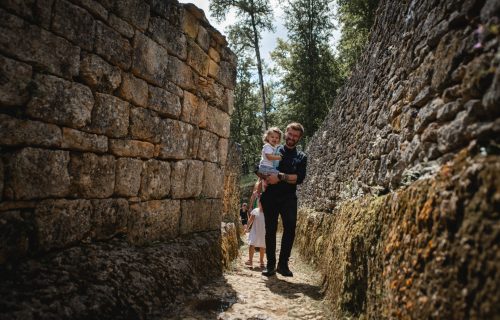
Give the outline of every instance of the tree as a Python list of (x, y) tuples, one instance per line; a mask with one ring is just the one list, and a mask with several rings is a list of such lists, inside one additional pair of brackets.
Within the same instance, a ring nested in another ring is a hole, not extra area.
[(237, 81), (234, 93), (235, 97), (234, 105), (235, 109), (232, 115), (231, 122), (231, 138), (242, 146), (242, 152), (243, 174), (250, 173), (260, 156), (259, 152), (262, 144), (261, 138), (262, 128), (260, 124), (262, 120), (259, 103), (259, 94), (255, 91), (256, 85), (252, 76), (252, 70), (255, 66), (252, 59), (243, 55), (238, 59)]
[(342, 84), (338, 64), (330, 48), (329, 41), (333, 27), (329, 0), (289, 0), (285, 10), (289, 42), (279, 40), (277, 48), (273, 51), (272, 56), (278, 67), (277, 74), (282, 78), (281, 94), (283, 98), (281, 106), (279, 110), (281, 121), (301, 120), (306, 129), (304, 143), (315, 132), (325, 117), (336, 95), (337, 90)]
[(261, 39), (261, 31), (274, 30), (272, 22), (273, 16), (272, 8), (267, 0), (212, 0), (210, 4), (210, 9), (214, 17), (219, 21), (225, 19), (231, 9), (236, 9), (236, 15), (238, 19), (234, 25), (230, 26), (229, 32), (230, 42), (237, 47), (237, 51), (246, 51), (253, 48), (256, 58), (261, 96), (263, 123), (264, 130), (267, 130), (267, 102), (264, 83), (262, 62), (259, 43)]

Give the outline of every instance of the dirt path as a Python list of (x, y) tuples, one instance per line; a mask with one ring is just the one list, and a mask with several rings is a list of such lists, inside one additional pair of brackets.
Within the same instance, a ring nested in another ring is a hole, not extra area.
[(288, 278), (278, 275), (269, 278), (262, 276), (258, 261), (258, 252), (254, 257), (254, 268), (250, 269), (244, 263), (248, 258), (248, 245), (240, 247), (240, 256), (233, 264), (232, 269), (224, 274), (223, 278), (217, 279), (204, 287), (198, 295), (194, 297), (177, 312), (176, 319), (258, 320), (263, 319), (331, 319), (323, 302), (323, 297), (321, 293), (320, 278), (294, 251), (290, 260), (290, 268), (294, 273), (294, 277)]

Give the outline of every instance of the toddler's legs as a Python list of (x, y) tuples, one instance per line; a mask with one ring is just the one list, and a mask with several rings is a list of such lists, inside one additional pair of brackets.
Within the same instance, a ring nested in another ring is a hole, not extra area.
[(255, 250), (255, 247), (252, 245), (250, 245), (249, 248), (249, 259), (245, 264), (251, 267), (253, 266), (253, 258)]

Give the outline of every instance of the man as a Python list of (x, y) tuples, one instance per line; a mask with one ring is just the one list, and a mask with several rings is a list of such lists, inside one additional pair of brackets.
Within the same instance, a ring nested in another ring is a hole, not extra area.
[[(297, 213), (297, 206), (296, 185), (302, 183), (306, 175), (307, 158), (305, 153), (301, 152), (296, 149), (297, 144), (303, 135), (304, 129), (302, 125), (298, 123), (291, 123), (286, 127), (285, 138), (285, 145), (279, 147), (278, 150), (282, 157), (278, 167), (279, 173), (267, 176), (266, 179), (268, 186), (265, 191), (261, 196), (261, 203), (264, 211), (266, 235), (265, 236), (267, 261), (267, 268), (261, 273), (265, 276), (272, 276), (277, 272), (284, 276), (292, 277), (293, 275), (288, 266), (288, 260), (290, 256), (295, 236)], [(278, 219), (278, 215), (281, 215), (283, 226), (283, 233), (278, 263), (276, 268), (276, 235)]]

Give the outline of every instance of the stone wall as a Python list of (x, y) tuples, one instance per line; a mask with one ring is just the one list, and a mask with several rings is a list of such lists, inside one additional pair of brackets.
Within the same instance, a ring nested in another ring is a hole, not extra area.
[[(46, 254), (117, 237), (127, 242), (131, 249), (188, 238), (202, 232), (214, 234), (201, 237), (212, 240), (203, 242), (208, 253), (220, 245), (220, 230), (223, 208), (224, 173), (228, 150), (229, 121), (233, 106), (233, 92), (236, 70), (236, 56), (228, 49), (226, 39), (208, 24), (203, 12), (192, 5), (181, 5), (175, 0), (136, 0), (116, 1), (44, 0), (30, 1), (2, 1), (0, 8), (0, 263), (6, 268), (24, 259), (42, 257)], [(221, 272), (220, 251), (206, 265)], [(142, 261), (131, 258), (128, 263), (140, 265)], [(159, 286), (168, 286), (167, 277)], [(196, 282), (198, 275), (190, 274)]]
[(380, 2), (369, 43), (350, 79), (341, 91), (328, 117), (309, 144), (308, 176), (299, 193), (300, 204), (297, 243), (302, 253), (319, 267), (324, 276), (326, 291), (339, 318), (347, 317), (376, 319), (385, 318), (487, 319), (499, 316), (499, 249), (498, 245), (500, 184), (499, 150), (500, 114), (500, 6), (498, 1), (399, 1), (385, 0)]

